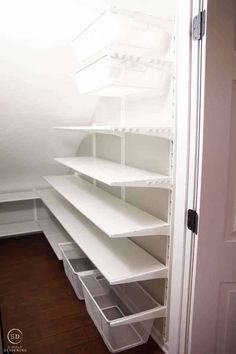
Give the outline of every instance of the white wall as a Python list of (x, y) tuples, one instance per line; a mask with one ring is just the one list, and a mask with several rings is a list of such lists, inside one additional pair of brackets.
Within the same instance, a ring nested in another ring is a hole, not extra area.
[(80, 135), (55, 131), (51, 128), (56, 125), (85, 124), (89, 122), (97, 100), (96, 97), (88, 96), (84, 97), (78, 95), (71, 73), (76, 70), (77, 62), (70, 41), (85, 22), (95, 15), (90, 9), (88, 10), (73, 0), (46, 1), (28, 0), (19, 1), (15, 0), (10, 0), (2, 4), (0, 16), (0, 108), (0, 193), (15, 190), (22, 190), (45, 185), (41, 175), (64, 173), (65, 169), (53, 162), (53, 157), (60, 156), (70, 156), (76, 153), (81, 139)]

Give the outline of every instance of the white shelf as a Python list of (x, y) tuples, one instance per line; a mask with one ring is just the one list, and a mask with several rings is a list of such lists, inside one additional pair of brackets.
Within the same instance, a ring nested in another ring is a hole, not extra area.
[(18, 235), (30, 233), (39, 232), (42, 230), (36, 221), (29, 221), (27, 222), (20, 222), (9, 224), (4, 224), (0, 225), (0, 237), (2, 237)]
[(39, 198), (36, 192), (37, 191), (21, 191), (23, 192), (6, 193), (0, 194), (0, 203), (7, 202), (21, 201), (26, 200), (30, 200)]
[(77, 244), (111, 284), (117, 284), (159, 278), (166, 278), (168, 273), (168, 268), (130, 240), (125, 238), (123, 239), (110, 239), (102, 232), (84, 217), (68, 202), (55, 191), (39, 191), (39, 195), (45, 204), (54, 215), (75, 242)]
[(125, 133), (139, 134), (156, 136), (172, 140), (174, 136), (173, 131), (173, 129), (169, 127), (116, 127), (105, 125), (98, 126), (94, 125), (90, 125), (92, 126), (62, 126), (56, 127), (54, 128), (58, 130), (75, 131), (93, 133), (112, 134), (121, 135)]
[(88, 182), (78, 177), (71, 175), (66, 175), (64, 176), (50, 176), (45, 178), (50, 185), (73, 205), (78, 210), (104, 232), (110, 237), (128, 237), (158, 235), (169, 235), (170, 229), (169, 224), (133, 206)]
[(70, 236), (67, 233), (55, 220), (51, 219), (45, 219), (43, 220), (39, 220), (38, 223), (48, 241), (56, 255), (59, 260), (63, 259), (62, 258), (61, 252), (59, 247), (58, 244), (61, 243), (66, 242), (70, 242), (71, 240)]
[(171, 188), (171, 177), (152, 172), (112, 162), (112, 161), (91, 157), (71, 157), (69, 158), (55, 158), (56, 161), (80, 173), (95, 179), (104, 183), (110, 186), (114, 186), (147, 187)]

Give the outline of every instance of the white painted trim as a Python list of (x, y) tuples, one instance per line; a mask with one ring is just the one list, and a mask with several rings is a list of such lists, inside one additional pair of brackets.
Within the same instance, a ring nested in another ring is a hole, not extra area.
[[(189, 160), (188, 196), (187, 209), (193, 209), (197, 211), (199, 216), (199, 209), (201, 189), (202, 158), (203, 136), (203, 118), (204, 97), (205, 67), (205, 57), (206, 35), (201, 42), (192, 41), (191, 83), (191, 111), (190, 134), (190, 140), (189, 149), (190, 153)], [(191, 354), (192, 321), (195, 283), (198, 237), (191, 232), (191, 231), (187, 229), (186, 235), (184, 269), (184, 281), (183, 286), (182, 309), (180, 328), (180, 342), (179, 353)], [(201, 11), (207, 9), (207, 0), (193, 0), (192, 5), (192, 18)]]
[[(199, 216), (199, 225), (200, 223), (200, 212), (201, 190), (202, 169), (203, 147), (203, 140), (204, 118), (204, 111), (205, 89), (205, 67), (206, 51), (207, 33), (206, 33), (202, 40), (199, 44), (199, 54), (201, 57), (200, 65), (201, 65), (200, 69), (199, 98), (201, 100), (197, 103), (198, 107), (198, 133), (197, 131), (198, 139), (198, 166), (196, 178), (197, 188), (195, 191), (194, 200), (195, 206), (194, 206)], [(194, 299), (195, 288), (196, 268), (197, 259), (198, 243), (198, 237), (195, 237), (194, 243), (192, 249), (193, 251), (192, 256), (193, 268), (192, 266), (191, 285), (191, 291), (189, 315), (189, 324), (188, 345), (186, 349), (186, 354), (191, 354), (192, 328), (193, 313)], [(193, 11), (198, 8), (198, 10), (202, 11), (206, 10), (206, 16), (205, 20), (206, 32), (207, 32), (207, 15), (208, 0), (193, 0)], [(193, 17), (197, 14), (193, 12)]]
[[(186, 208), (186, 210), (195, 208), (194, 203), (194, 199), (196, 183), (196, 172), (195, 167), (196, 159), (195, 150), (196, 152), (197, 113), (198, 105), (197, 101), (198, 89), (198, 42), (192, 42), (191, 39), (190, 48), (191, 56), (190, 60), (191, 60), (190, 93), (190, 113), (189, 136), (189, 160), (188, 191), (188, 198)], [(183, 290), (182, 295), (180, 331), (179, 334), (180, 338), (179, 347), (179, 353), (188, 353), (189, 329), (189, 323), (191, 296), (191, 284), (193, 261), (193, 250), (195, 238), (193, 237), (192, 232), (186, 229), (185, 238), (185, 255), (183, 261), (184, 270), (183, 277)], [(192, 9), (190, 9), (191, 25), (192, 27), (192, 22), (193, 14), (197, 14), (199, 11), (199, 0), (192, 0)]]
[(171, 257), (170, 290), (169, 331), (168, 354), (184, 354), (179, 349), (181, 338), (180, 328), (182, 304), (184, 268), (185, 251), (186, 229), (186, 216), (187, 204), (188, 182), (189, 137), (190, 98), (191, 42), (190, 34), (191, 18), (191, 0), (182, 0), (179, 4), (178, 12), (177, 35), (177, 64), (176, 81), (177, 103), (176, 112), (178, 124), (176, 134), (176, 152), (177, 162), (176, 160), (175, 182), (177, 187), (175, 191), (174, 219), (179, 221), (173, 223), (174, 227), (173, 232), (173, 237), (171, 249)]

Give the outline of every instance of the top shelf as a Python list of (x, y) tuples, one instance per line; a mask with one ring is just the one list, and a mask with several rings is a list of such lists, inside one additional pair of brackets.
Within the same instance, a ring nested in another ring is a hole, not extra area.
[(156, 136), (170, 140), (173, 140), (174, 136), (173, 129), (170, 127), (124, 127), (120, 126), (98, 125), (93, 125), (89, 126), (61, 126), (53, 127), (58, 130), (75, 131), (89, 133), (93, 133), (112, 134), (120, 136), (126, 133), (146, 135)]

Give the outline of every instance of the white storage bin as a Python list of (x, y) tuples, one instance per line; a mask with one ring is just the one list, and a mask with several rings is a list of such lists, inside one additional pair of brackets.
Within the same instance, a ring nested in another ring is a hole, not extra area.
[(80, 67), (78, 71), (74, 75), (78, 90), (82, 94), (88, 93), (101, 96), (122, 96), (141, 92), (152, 89), (159, 95), (167, 94), (171, 78), (172, 64), (168, 62), (155, 61), (141, 60), (141, 58), (115, 54), (116, 55), (110, 55), (105, 53), (95, 60), (86, 65)]
[(111, 286), (101, 274), (91, 274), (80, 276), (83, 289), (87, 310), (90, 316), (93, 320), (105, 343), (111, 352), (118, 352), (144, 343), (148, 340), (152, 327), (155, 318), (166, 316), (166, 308), (160, 305), (137, 283), (133, 283)]
[(170, 49), (174, 20), (169, 18), (166, 19), (158, 18), (152, 16), (113, 7), (104, 11), (96, 18), (74, 39), (73, 43), (75, 47), (78, 59), (83, 60), (99, 50), (115, 43), (120, 43), (148, 49), (151, 56), (154, 55), (159, 58), (162, 58), (167, 55)]
[(59, 246), (61, 250), (63, 263), (65, 272), (77, 296), (81, 300), (85, 299), (84, 298), (82, 286), (80, 280), (78, 276), (80, 275), (87, 274), (93, 272), (98, 272), (93, 264), (83, 252), (76, 244), (72, 242), (66, 243), (60, 243)]

